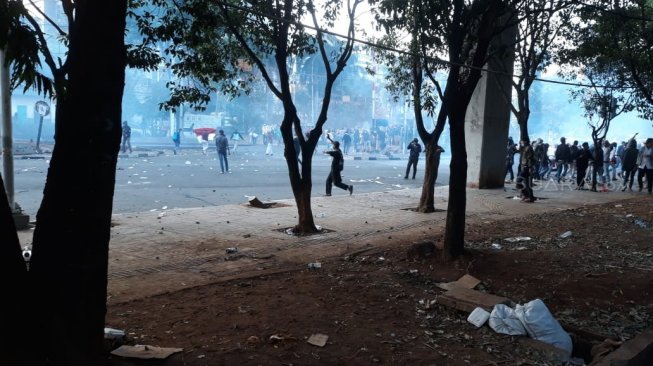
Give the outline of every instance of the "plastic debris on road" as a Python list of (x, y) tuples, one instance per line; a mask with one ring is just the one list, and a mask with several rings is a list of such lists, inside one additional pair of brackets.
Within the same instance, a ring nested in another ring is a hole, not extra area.
[(560, 238), (567, 238), (571, 236), (572, 236), (572, 231), (568, 231), (564, 232), (564, 233), (560, 235)]
[(505, 241), (513, 243), (514, 242), (529, 241), (532, 239), (529, 237), (524, 236), (520, 236), (518, 237), (512, 237), (503, 239), (505, 240)]

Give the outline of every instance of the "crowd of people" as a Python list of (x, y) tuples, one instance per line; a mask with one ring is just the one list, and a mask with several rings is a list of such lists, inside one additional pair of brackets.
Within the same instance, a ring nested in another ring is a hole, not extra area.
[[(619, 144), (604, 139), (598, 147), (585, 142), (579, 145), (578, 141), (568, 143), (565, 137), (561, 137), (560, 142), (554, 149), (553, 155), (549, 155), (550, 145), (541, 139), (533, 141), (520, 141), (519, 145), (515, 144), (512, 138), (508, 139), (506, 158), (506, 171), (507, 183), (515, 182), (517, 189), (521, 190), (521, 198), (523, 202), (535, 202), (533, 191), (534, 181), (554, 181), (558, 183), (568, 182), (578, 190), (588, 189), (598, 191), (609, 191), (611, 186), (616, 186), (622, 191), (632, 191), (635, 178), (637, 175), (638, 191), (643, 192), (646, 183), (647, 192), (651, 194), (653, 187), (653, 138), (647, 138), (639, 147), (635, 137)], [(514, 171), (515, 157), (519, 153), (519, 163), (517, 167), (516, 180)], [(590, 188), (586, 188), (594, 178), (596, 184), (592, 184)], [(611, 183), (621, 181), (621, 185)], [(555, 169), (555, 176), (551, 173)]]

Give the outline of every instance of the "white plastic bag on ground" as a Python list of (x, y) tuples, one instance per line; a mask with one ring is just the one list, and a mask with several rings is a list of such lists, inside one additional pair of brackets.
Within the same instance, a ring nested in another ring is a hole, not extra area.
[(514, 310), (516, 315), (521, 321), (529, 336), (534, 339), (550, 344), (565, 351), (569, 357), (571, 355), (573, 348), (571, 337), (569, 335), (552, 315), (542, 300), (536, 299), (523, 305), (517, 305)]
[(489, 322), (489, 326), (498, 333), (510, 335), (527, 335), (527, 332), (520, 320), (515, 313), (515, 310), (503, 304), (496, 304), (494, 307), (490, 315)]

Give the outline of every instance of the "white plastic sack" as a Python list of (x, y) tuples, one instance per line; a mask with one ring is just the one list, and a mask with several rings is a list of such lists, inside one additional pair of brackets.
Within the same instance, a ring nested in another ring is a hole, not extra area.
[(515, 314), (521, 321), (529, 336), (534, 339), (547, 343), (565, 351), (568, 357), (571, 355), (573, 348), (571, 337), (569, 335), (552, 315), (544, 303), (539, 298), (523, 305), (517, 305), (515, 309)]
[(494, 307), (490, 315), (489, 322), (489, 326), (498, 333), (510, 335), (527, 335), (527, 332), (520, 320), (515, 313), (515, 310), (503, 304), (496, 304)]

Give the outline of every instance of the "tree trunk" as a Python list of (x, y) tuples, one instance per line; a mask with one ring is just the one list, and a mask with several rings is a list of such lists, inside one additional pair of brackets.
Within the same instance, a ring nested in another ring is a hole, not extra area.
[(297, 207), (298, 221), (293, 230), (294, 233), (301, 234), (307, 234), (319, 232), (314, 222), (311, 204), (312, 180), (312, 159), (314, 147), (310, 142), (305, 141), (303, 135), (300, 139), (301, 151), (301, 164), (297, 161), (293, 136), (292, 128), (295, 123), (300, 124), (294, 108), (291, 101), (286, 101), (285, 106), (288, 106), (288, 110), (280, 128), (284, 144), (284, 155), (288, 167), (290, 183), (293, 194)]
[(417, 211), (423, 213), (430, 213), (435, 211), (434, 200), (434, 189), (437, 179), (441, 153), (436, 142), (428, 142), (425, 147), (425, 163), (424, 180), (419, 205)]
[(0, 360), (9, 365), (19, 365), (24, 361), (25, 355), (30, 353), (29, 347), (24, 340), (29, 337), (29, 330), (24, 325), (24, 316), (19, 316), (25, 313), (28, 304), (26, 302), (27, 274), (25, 262), (22, 257), (20, 244), (8, 199), (1, 173), (0, 175), (0, 291), (4, 294), (3, 299), (0, 303), (0, 348)]
[(33, 239), (33, 254), (30, 273), (34, 282), (32, 289), (37, 327), (31, 331), (36, 340), (32, 346), (41, 364), (58, 365), (104, 365), (104, 346), (103, 333), (106, 305), (108, 254), (116, 167), (121, 135), (121, 107), (125, 73), (125, 56), (124, 37), (126, 13), (126, 1), (75, 1), (74, 23), (70, 25), (70, 36), (68, 62), (69, 76), (65, 95), (58, 95), (55, 123), (55, 143)]
[(451, 103), (458, 104), (453, 106), (449, 118), (451, 145), (451, 157), (448, 204), (443, 251), (446, 259), (452, 259), (464, 254), (464, 242), (466, 199), (467, 169), (467, 160), (465, 142), (465, 132), (464, 128), (466, 103), (463, 107), (460, 101), (456, 100)]
[(525, 118), (519, 118), (518, 122), (520, 130), (520, 137), (519, 141), (528, 141), (530, 144), (530, 139), (528, 131), (528, 119), (527, 117)]

